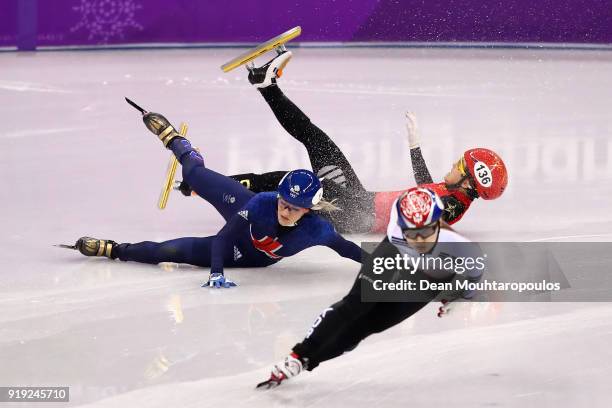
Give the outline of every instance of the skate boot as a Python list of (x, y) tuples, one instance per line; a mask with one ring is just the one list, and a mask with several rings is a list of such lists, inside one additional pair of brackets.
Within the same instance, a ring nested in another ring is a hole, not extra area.
[(148, 129), (157, 136), (162, 142), (167, 149), (168, 146), (173, 139), (177, 137), (182, 137), (178, 132), (166, 118), (162, 114), (152, 112), (148, 112), (143, 115), (143, 121)]
[(153, 133), (158, 136), (167, 149), (171, 141), (177, 137), (182, 137), (166, 118), (162, 114), (147, 111), (125, 96), (126, 102), (141, 113), (143, 121), (148, 129)]
[(256, 389), (268, 389), (277, 387), (284, 381), (296, 376), (302, 372), (304, 368), (302, 362), (294, 352), (289, 355), (283, 361), (275, 365), (272, 369), (269, 380), (259, 383), (256, 387)]
[(281, 77), (285, 66), (287, 65), (292, 56), (291, 52), (286, 50), (284, 46), (281, 46), (276, 49), (278, 55), (267, 63), (260, 67), (255, 67), (254, 64), (246, 65), (249, 72), (248, 79), (251, 84), (258, 88), (264, 88), (273, 84), (276, 84), (276, 79)]
[(74, 245), (58, 245), (59, 247), (77, 250), (82, 254), (86, 256), (104, 256), (111, 259), (116, 259), (117, 255), (113, 253), (113, 249), (119, 245), (115, 241), (98, 239), (90, 237), (80, 237)]

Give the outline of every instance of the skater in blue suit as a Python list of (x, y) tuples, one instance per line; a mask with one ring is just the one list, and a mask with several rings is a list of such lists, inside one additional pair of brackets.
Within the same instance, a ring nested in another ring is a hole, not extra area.
[(178, 134), (175, 129), (163, 115), (143, 111), (143, 120), (147, 126), (174, 154), (182, 166), (183, 177), (201, 197), (213, 205), (226, 221), (225, 225), (216, 235), (207, 237), (186, 237), (163, 242), (118, 243), (114, 241), (85, 237), (80, 238), (72, 248), (87, 256), (103, 256), (113, 259), (154, 264), (165, 262), (185, 263), (211, 268), (209, 280), (202, 286), (229, 287), (236, 285), (224, 275), (224, 267), (263, 267), (274, 264), (284, 257), (291, 256), (309, 247), (320, 245), (327, 246), (342, 256), (361, 263), (362, 254), (360, 247), (338, 234), (331, 223), (311, 210), (336, 210), (333, 205), (322, 200), (322, 189), (320, 180), (309, 170), (296, 170), (288, 172), (279, 184), (277, 192), (253, 193), (238, 182), (205, 167), (202, 155), (193, 148), (188, 140)]

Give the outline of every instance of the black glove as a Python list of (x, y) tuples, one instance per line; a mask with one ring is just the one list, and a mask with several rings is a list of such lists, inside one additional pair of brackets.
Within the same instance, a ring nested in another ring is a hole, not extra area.
[(186, 181), (182, 180), (176, 189), (180, 191), (183, 195), (188, 197), (192, 195), (192, 191), (193, 191)]

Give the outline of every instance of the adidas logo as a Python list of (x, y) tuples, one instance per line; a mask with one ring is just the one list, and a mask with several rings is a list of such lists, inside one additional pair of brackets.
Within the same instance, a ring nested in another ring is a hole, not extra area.
[(248, 210), (243, 210), (238, 212), (238, 215), (242, 216), (244, 219), (248, 220)]
[(235, 261), (241, 258), (242, 256), (241, 252), (239, 250), (235, 245), (234, 247), (234, 258), (233, 256), (234, 261)]
[(342, 169), (337, 166), (332, 165), (328, 165), (321, 168), (317, 173), (317, 177), (322, 180), (331, 180), (336, 183), (343, 187), (346, 187), (346, 178), (343, 173)]

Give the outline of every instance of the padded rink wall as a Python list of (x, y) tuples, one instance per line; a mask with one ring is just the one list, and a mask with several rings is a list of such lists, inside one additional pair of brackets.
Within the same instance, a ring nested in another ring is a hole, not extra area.
[(612, 44), (612, 8), (608, 0), (338, 0), (28, 0), (0, 0), (0, 48), (32, 50), (37, 48), (75, 46), (85, 47), (164, 44), (179, 45), (209, 45), (228, 43), (257, 43), (296, 25), (304, 27), (299, 42), (442, 42), (590, 44)]

